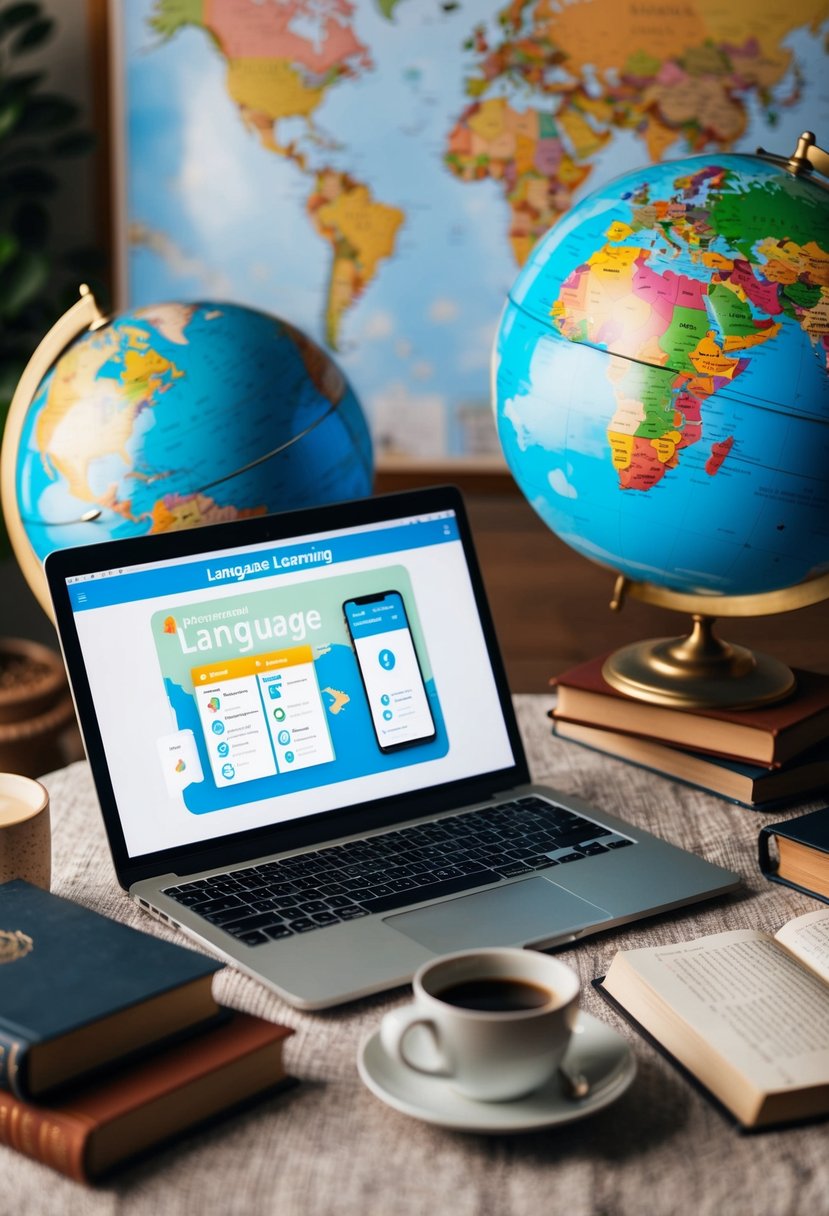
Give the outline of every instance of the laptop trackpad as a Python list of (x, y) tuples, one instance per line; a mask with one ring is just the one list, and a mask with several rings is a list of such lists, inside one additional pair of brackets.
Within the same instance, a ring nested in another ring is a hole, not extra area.
[(385, 918), (386, 924), (437, 953), (487, 946), (505, 946), (552, 940), (559, 936), (566, 938), (570, 932), (611, 919), (608, 912), (540, 876), (524, 881), (453, 899), (443, 903)]

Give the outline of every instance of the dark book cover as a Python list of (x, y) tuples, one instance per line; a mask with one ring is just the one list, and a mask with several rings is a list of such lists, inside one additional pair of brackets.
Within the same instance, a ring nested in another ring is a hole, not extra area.
[(18, 879), (0, 886), (0, 1064), (0, 1085), (24, 1100), (124, 1055), (220, 1013), (211, 991), (212, 977), (223, 965), (199, 953), (149, 935)]
[(243, 1012), (226, 1010), (226, 1020), (176, 1045), (162, 1048), (148, 1059), (108, 1073), (105, 1078), (84, 1083), (48, 1102), (28, 1103), (0, 1091), (0, 1142), (81, 1182), (92, 1182), (121, 1165), (251, 1102), (297, 1083), (284, 1070), (283, 1043), (293, 1030)]
[(558, 718), (551, 712), (553, 734), (567, 741), (705, 791), (748, 809), (769, 812), (814, 795), (822, 796), (829, 786), (829, 740), (807, 750), (785, 765), (773, 768), (714, 754), (676, 747), (664, 742)]
[[(771, 880), (788, 886), (829, 903), (829, 847), (829, 805), (812, 812), (780, 822), (767, 825), (761, 829), (758, 841), (758, 862), (762, 873)], [(816, 863), (822, 858), (825, 862), (826, 891), (795, 881), (788, 875), (784, 859), (772, 856), (772, 847), (779, 838), (814, 851)]]

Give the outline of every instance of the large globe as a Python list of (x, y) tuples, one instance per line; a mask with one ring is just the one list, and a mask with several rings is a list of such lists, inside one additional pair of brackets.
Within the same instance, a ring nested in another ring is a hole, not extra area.
[[(371, 440), (360, 406), (344, 376), (327, 354), (291, 325), (256, 310), (224, 303), (168, 303), (124, 313), (73, 341), (42, 380), (21, 423), (13, 468), (16, 511), (34, 555), (41, 560), (52, 550), (72, 545), (215, 522), (368, 494), (372, 483)], [(39, 563), (27, 563), (23, 554), (23, 569), (32, 582), (39, 576)]]
[(494, 400), (502, 449), (521, 490), (553, 531), (579, 552), (628, 576), (686, 593), (744, 595), (781, 590), (829, 569), (829, 195), (816, 183), (753, 156), (723, 155), (652, 166), (626, 175), (581, 201), (540, 242), (512, 288), (501, 320), (493, 357)]

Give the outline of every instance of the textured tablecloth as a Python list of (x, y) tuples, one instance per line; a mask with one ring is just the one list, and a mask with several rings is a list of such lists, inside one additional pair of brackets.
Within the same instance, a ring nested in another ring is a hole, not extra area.
[[(605, 972), (616, 950), (746, 927), (776, 930), (787, 918), (820, 906), (816, 901), (761, 878), (755, 860), (759, 826), (794, 813), (761, 815), (551, 737), (545, 697), (515, 698), (534, 778), (580, 795), (598, 806), (742, 874), (746, 889), (736, 895), (589, 939), (560, 955), (583, 977), (583, 1007), (614, 1026), (630, 1041), (639, 1067), (634, 1084), (616, 1104), (582, 1122), (528, 1135), (486, 1137), (443, 1131), (391, 1111), (362, 1086), (354, 1064), (359, 1044), (387, 1009), (408, 999), (403, 989), (319, 1015), (295, 1011), (253, 980), (227, 967), (215, 980), (219, 1000), (296, 1028), (287, 1048), (288, 1069), (303, 1079), (300, 1087), (127, 1168), (106, 1185), (88, 1190), (1, 1147), (0, 1216), (57, 1216), (62, 1213), (150, 1213), (154, 1216), (224, 1216), (261, 1213), (366, 1216), (449, 1213), (453, 1216), (637, 1215), (764, 1216), (829, 1213), (829, 1124), (745, 1136), (624, 1023), (588, 985)], [(53, 806), (54, 891), (161, 937), (175, 934), (140, 912), (116, 884), (88, 766), (80, 762), (44, 778)]]

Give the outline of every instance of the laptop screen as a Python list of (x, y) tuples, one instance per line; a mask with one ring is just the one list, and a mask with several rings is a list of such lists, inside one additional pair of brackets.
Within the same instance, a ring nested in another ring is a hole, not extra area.
[[(135, 858), (280, 825), (501, 770), (516, 763), (454, 509), (442, 509), (211, 550), (202, 538), (202, 550), (113, 567), (126, 555), (157, 556), (158, 549), (129, 542), (88, 550), (113, 566), (66, 574), (62, 578), (89, 693), (89, 709), (78, 700), (85, 734), (92, 705), (128, 857)], [(227, 539), (227, 528), (200, 529), (203, 538)]]

